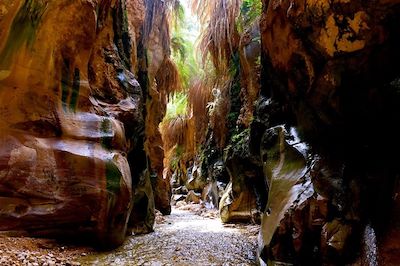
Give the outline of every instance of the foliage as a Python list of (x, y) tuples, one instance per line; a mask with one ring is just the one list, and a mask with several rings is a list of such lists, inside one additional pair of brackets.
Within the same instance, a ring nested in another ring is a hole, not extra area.
[(182, 86), (180, 77), (177, 65), (174, 62), (174, 61), (167, 57), (163, 61), (157, 73), (156, 74), (156, 78), (159, 91), (166, 93), (166, 95), (169, 95), (173, 94), (182, 90)]
[(185, 12), (180, 0), (168, 0), (167, 3), (169, 6), (171, 16), (170, 14), (170, 16), (173, 28), (176, 30), (180, 28), (184, 25), (185, 19)]
[(235, 155), (242, 158), (248, 157), (250, 155), (249, 151), (250, 135), (250, 128), (249, 128), (239, 131), (232, 135), (229, 145), (224, 149), (224, 159), (226, 160), (230, 157), (234, 156)]
[(177, 93), (172, 96), (169, 101), (167, 105), (167, 110), (163, 122), (167, 122), (180, 116), (185, 116), (187, 112), (187, 107), (188, 103), (186, 94), (184, 93)]
[(185, 161), (193, 156), (194, 148), (194, 130), (193, 121), (187, 114), (188, 106), (186, 93), (177, 93), (171, 97), (167, 105), (167, 110), (164, 118), (159, 127), (163, 142), (163, 146), (165, 153), (164, 163), (167, 167), (171, 167), (175, 170), (179, 162), (182, 166)]
[(199, 76), (199, 68), (195, 57), (193, 45), (191, 42), (184, 37), (182, 32), (174, 32), (174, 36), (172, 38), (171, 49), (172, 47), (172, 57), (176, 63), (177, 67), (182, 83), (183, 89), (186, 90), (189, 88), (193, 78)]
[(238, 22), (238, 27), (240, 32), (244, 31), (255, 22), (258, 21), (261, 15), (262, 9), (262, 4), (261, 0), (242, 0), (242, 2), (240, 10), (240, 19)]
[(169, 159), (167, 156), (167, 158), (169, 162), (169, 167), (174, 171), (178, 169), (182, 160), (184, 154), (184, 150), (182, 146), (180, 145), (176, 145), (171, 149)]
[[(191, 0), (193, 10), (197, 15), (201, 24), (201, 32), (197, 48), (201, 55), (201, 70), (198, 66), (194, 52), (194, 47), (188, 35), (187, 21), (176, 23), (173, 30), (171, 41), (172, 56), (181, 82), (182, 92), (172, 96), (167, 107), (167, 113), (160, 127), (164, 143), (164, 149), (166, 154), (165, 165), (174, 169), (181, 167), (195, 154), (195, 148), (205, 143), (206, 134), (213, 139), (221, 152), (231, 134), (236, 139), (240, 129), (236, 127), (240, 120), (247, 128), (251, 119), (253, 101), (258, 94), (259, 87), (257, 83), (257, 59), (247, 58), (245, 52), (246, 47), (250, 44), (254, 46), (259, 43), (258, 24), (262, 6), (260, 0)], [(207, 134), (208, 128), (212, 129)], [(187, 98), (183, 96), (186, 92)]]
[(192, 83), (189, 89), (188, 94), (188, 103), (190, 108), (193, 115), (195, 131), (195, 137), (196, 147), (204, 141), (205, 137), (205, 133), (209, 122), (207, 106), (211, 99), (211, 95), (209, 90), (210, 86), (207, 83), (207, 79), (197, 78)]
[(237, 49), (239, 38), (236, 26), (236, 20), (240, 12), (240, 6), (241, 0), (222, 0), (218, 1), (208, 0), (193, 0), (192, 4), (192, 8), (198, 16), (203, 26), (199, 48), (203, 56), (203, 64), (210, 58), (218, 74), (224, 74), (228, 67), (230, 58), (233, 52)]
[(171, 47), (173, 56), (175, 60), (178, 59), (178, 61), (185, 61), (187, 54), (187, 44), (185, 40), (182, 36), (176, 35), (174, 35), (171, 39)]
[(189, 88), (192, 81), (192, 78), (198, 76), (199, 72), (199, 67), (196, 58), (195, 59), (193, 32), (196, 32), (196, 23), (193, 22), (193, 18), (186, 14), (184, 8), (180, 5), (179, 17), (179, 22), (175, 24), (172, 35), (171, 42), (172, 57), (176, 64), (181, 78), (183, 88), (186, 90)]

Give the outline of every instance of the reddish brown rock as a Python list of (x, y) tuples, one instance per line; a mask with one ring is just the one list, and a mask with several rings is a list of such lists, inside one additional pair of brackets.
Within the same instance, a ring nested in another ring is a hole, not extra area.
[[(131, 170), (137, 167), (128, 164), (127, 155), (141, 143), (133, 141), (143, 124), (142, 111), (142, 92), (134, 76), (130, 71), (133, 63), (131, 58), (132, 46), (131, 40), (137, 41), (137, 36), (130, 36), (128, 31), (137, 33), (140, 27), (140, 15), (130, 14), (139, 19), (131, 23), (128, 30), (125, 12), (125, 1), (75, 1), (17, 0), (0, 3), (0, 179), (0, 231), (45, 236), (88, 235), (100, 245), (113, 246), (120, 244), (124, 240), (128, 221), (133, 204)], [(130, 11), (134, 10), (131, 2)]]
[(148, 156), (152, 176), (156, 178), (153, 183), (155, 202), (155, 207), (164, 214), (169, 214), (171, 210), (170, 204), (171, 196), (171, 191), (170, 178), (169, 174), (163, 175), (164, 167), (164, 155), (168, 152), (163, 149), (163, 142), (159, 128), (159, 125), (165, 115), (167, 102), (170, 93), (179, 89), (180, 84), (176, 67), (170, 58), (171, 53), (170, 48), (170, 32), (168, 18), (171, 6), (175, 1), (146, 1), (146, 11), (143, 37), (143, 45), (146, 49), (145, 54), (146, 59), (144, 64), (146, 69), (146, 89), (147, 93), (146, 98), (145, 137), (145, 143), (144, 147)]
[(338, 220), (334, 220), (329, 222), (324, 225), (322, 229), (321, 240), (321, 249), (323, 253), (323, 258), (329, 258), (329, 256), (341, 256), (346, 249), (349, 242), (349, 238), (352, 232), (352, 226), (344, 223)]
[[(359, 261), (368, 261), (374, 266), (380, 257), (378, 247), (382, 244), (382, 251), (387, 254), (390, 248), (392, 254), (398, 254), (398, 242), (395, 238), (397, 230), (397, 216), (392, 209), (396, 202), (393, 186), (398, 178), (397, 155), (389, 159), (382, 154), (397, 154), (399, 147), (396, 140), (387, 136), (384, 128), (398, 124), (399, 108), (400, 38), (400, 0), (376, 1), (340, 1), (298, 0), (284, 1), (264, 0), (261, 22), (262, 56), (263, 71), (262, 76), (262, 93), (278, 111), (274, 114), (265, 112), (268, 127), (277, 123), (296, 126), (302, 139), (307, 141), (313, 153), (322, 155), (324, 159), (315, 161), (309, 174), (315, 194), (304, 205), (293, 202), (277, 221), (278, 227), (264, 226), (261, 233), (265, 245), (266, 236), (271, 237), (270, 247), (262, 250), (261, 255), (272, 260), (309, 265), (311, 261), (315, 263), (347, 264), (356, 261), (359, 253), (363, 252)], [(328, 214), (324, 211), (317, 215), (314, 226), (309, 227), (309, 217), (304, 215), (317, 194), (325, 198)], [(397, 262), (397, 257), (384, 256), (384, 264)], [(359, 247), (364, 230), (369, 239), (363, 247)], [(274, 194), (273, 183), (268, 201), (285, 193)], [(265, 220), (269, 221), (274, 214), (274, 208), (271, 208), (271, 215)], [(298, 189), (304, 189), (304, 183)]]
[(374, 85), (393, 79), (400, 69), (398, 62), (400, 58), (399, 20), (400, 6), (400, 1), (396, 0), (378, 1), (370, 1), (366, 2), (361, 0), (343, 1), (327, 1), (313, 0), (301, 1), (293, 0), (289, 1), (263, 0), (264, 8), (261, 20), (261, 28), (262, 48), (264, 56), (264, 68), (269, 89), (273, 91), (274, 97), (281, 98), (282, 104), (293, 110), (300, 127), (306, 132), (305, 136), (309, 139), (333, 137), (340, 132), (342, 124), (365, 104), (364, 93), (369, 98), (374, 91)]
[[(372, 251), (376, 253), (379, 252), (378, 261), (380, 265), (394, 265), (400, 261), (400, 195), (400, 183), (398, 179), (395, 185), (393, 199), (393, 203), (390, 209), (390, 218), (386, 221), (385, 226), (385, 233), (381, 238), (377, 238), (374, 231), (370, 232), (366, 231), (368, 233), (365, 237), (366, 243), (372, 243), (367, 246), (366, 253), (364, 257), (365, 260), (370, 260), (371, 255)], [(366, 229), (374, 230), (370, 227)], [(377, 247), (377, 250), (372, 249)], [(377, 239), (379, 241), (377, 244)]]

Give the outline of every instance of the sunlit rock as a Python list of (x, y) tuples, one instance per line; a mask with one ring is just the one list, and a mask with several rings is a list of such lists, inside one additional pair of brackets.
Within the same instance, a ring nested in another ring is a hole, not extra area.
[(201, 194), (199, 193), (197, 193), (192, 190), (190, 190), (187, 194), (186, 198), (186, 202), (191, 203), (199, 204), (201, 200)]
[[(27, 234), (39, 236), (89, 236), (95, 245), (110, 246), (119, 245), (124, 240), (131, 211), (134, 204), (132, 189), (137, 192), (137, 187), (133, 187), (131, 171), (137, 168), (136, 162), (128, 163), (128, 155), (141, 144), (137, 137), (143, 129), (142, 105), (143, 99), (141, 88), (131, 72), (131, 67), (132, 39), (136, 40), (137, 36), (129, 35), (126, 18), (125, 1), (110, 2), (98, 1), (73, 1), (17, 0), (0, 2), (0, 194), (0, 231), (16, 234)], [(139, 30), (141, 24), (130, 24), (131, 32)], [(152, 210), (140, 210), (146, 214)]]

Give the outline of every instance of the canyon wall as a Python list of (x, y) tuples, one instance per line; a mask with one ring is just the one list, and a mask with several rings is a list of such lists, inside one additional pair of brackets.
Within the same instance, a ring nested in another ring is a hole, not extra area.
[(356, 265), (390, 265), (400, 260), (400, 245), (397, 239), (400, 232), (398, 210), (399, 171), (396, 166), (399, 159), (398, 152), (399, 145), (395, 137), (395, 125), (399, 123), (400, 31), (400, 2), (395, 0), (389, 1), (264, 1), (261, 22), (262, 56), (262, 94), (257, 105), (251, 133), (251, 142), (263, 165), (263, 170), (269, 187), (268, 200), (262, 219), (259, 250), (261, 264), (279, 262), (300, 265), (342, 265), (352, 263)]
[(143, 150), (144, 132), (144, 105), (145, 95), (138, 81), (143, 75), (139, 70), (144, 57), (140, 46), (144, 21), (145, 2), (139, 1), (78, 0), (68, 1), (33, 0), (0, 1), (0, 207), (0, 231), (16, 234), (47, 236), (89, 235), (90, 239), (103, 246), (114, 246), (123, 242), (128, 226), (136, 232), (151, 232), (154, 219), (154, 204), (150, 178), (146, 171), (146, 156)]

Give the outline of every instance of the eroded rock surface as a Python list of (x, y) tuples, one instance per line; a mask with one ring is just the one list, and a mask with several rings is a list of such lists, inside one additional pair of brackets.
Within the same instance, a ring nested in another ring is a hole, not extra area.
[[(281, 156), (293, 148), (284, 148), (285, 152), (274, 157), (274, 146), (263, 145), (264, 134), (282, 123), (288, 134), (284, 142), (296, 148), (303, 157), (304, 176), (288, 185), (288, 189), (275, 190), (273, 180), (270, 184), (268, 202), (262, 221), (260, 249), (261, 264), (274, 261), (298, 265), (339, 265), (352, 263), (364, 265), (376, 265), (381, 257), (383, 263), (398, 263), (397, 255), (385, 256), (390, 245), (392, 254), (399, 254), (398, 243), (392, 236), (398, 235), (398, 214), (394, 214), (397, 204), (396, 187), (399, 171), (392, 164), (400, 159), (396, 152), (400, 146), (381, 129), (398, 123), (399, 106), (398, 83), (400, 70), (399, 35), (400, 1), (308, 1), (263, 1), (264, 8), (261, 23), (262, 53), (262, 96), (256, 109), (256, 118), (252, 125), (253, 149), (257, 150), (258, 144), (266, 150), (259, 155), (265, 163), (264, 174), (279, 178), (281, 170), (294, 169), (284, 165), (299, 161), (292, 156)], [(287, 141), (295, 139), (297, 134), (300, 141), (308, 144), (306, 152), (299, 146)], [(292, 196), (291, 200), (282, 202), (276, 199)], [(296, 135), (291, 129), (292, 125), (296, 127)], [(276, 201), (280, 204), (268, 208)], [(281, 158), (282, 163), (277, 163), (276, 158)], [(276, 218), (276, 210), (281, 216)], [(276, 219), (273, 227), (270, 223)]]
[[(127, 155), (141, 145), (138, 136), (143, 129), (143, 98), (142, 91), (132, 71), (132, 50), (136, 51), (135, 43), (138, 37), (132, 32), (138, 32), (141, 26), (141, 16), (128, 27), (126, 12), (126, 1), (70, 1), (19, 0), (0, 2), (0, 140), (0, 231), (44, 236), (56, 236), (74, 234), (87, 234), (100, 245), (109, 246), (119, 245), (124, 240), (128, 221), (133, 205), (133, 194), (131, 170), (136, 171), (135, 161), (129, 165)], [(131, 0), (129, 10), (133, 12), (141, 11), (133, 8)]]

